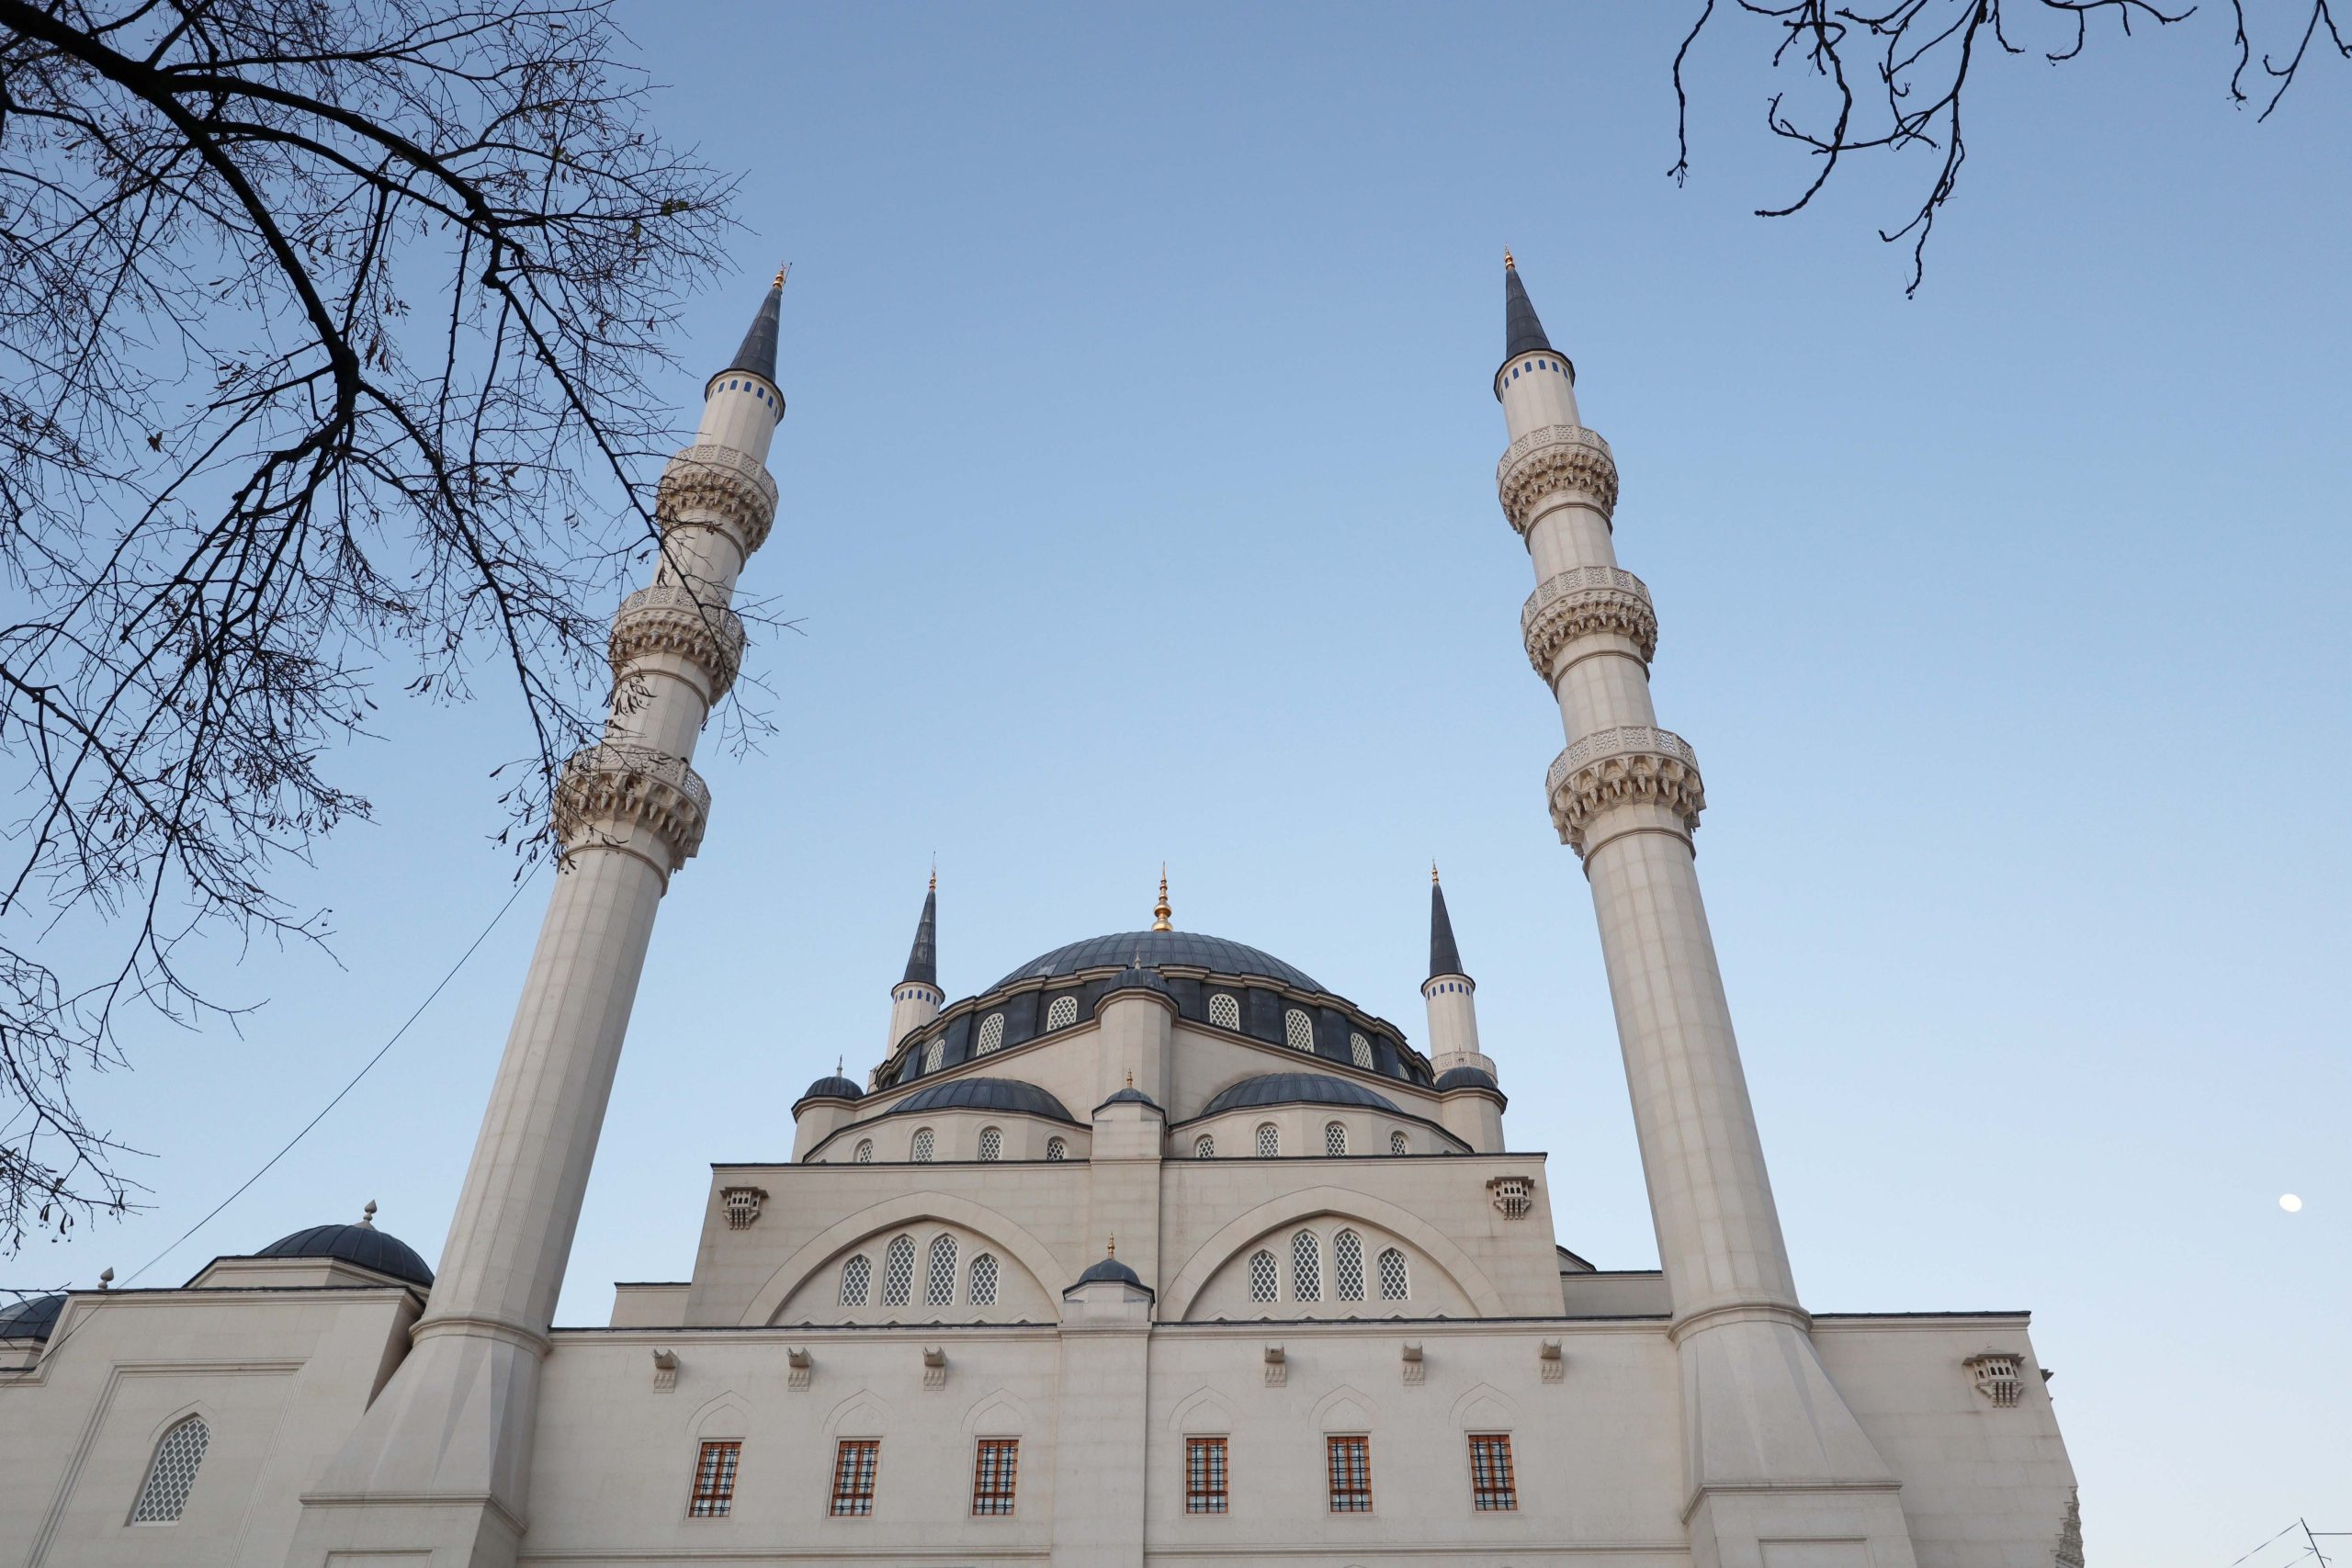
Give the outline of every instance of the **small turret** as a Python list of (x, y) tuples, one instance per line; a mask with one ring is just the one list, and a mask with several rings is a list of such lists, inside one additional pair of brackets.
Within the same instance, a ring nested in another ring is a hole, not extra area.
[(1499, 1119), (1503, 1102), (1492, 1061), (1481, 1053), (1475, 1010), (1475, 982), (1465, 974), (1435, 863), (1431, 863), (1430, 973), (1422, 988), (1428, 1013), (1430, 1062), (1442, 1100), (1441, 1116), (1445, 1125), (1480, 1152), (1499, 1152), (1503, 1146)]
[(936, 954), (936, 871), (933, 867), (903, 977), (891, 990), (892, 1005), (886, 1055), (910, 1032), (926, 1025), (937, 1017), (944, 999), (937, 979)]

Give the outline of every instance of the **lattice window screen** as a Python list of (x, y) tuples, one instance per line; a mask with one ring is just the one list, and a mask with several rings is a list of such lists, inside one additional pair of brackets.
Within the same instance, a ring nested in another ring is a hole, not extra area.
[(1308, 1014), (1298, 1009), (1286, 1010), (1284, 1020), (1285, 1042), (1291, 1048), (1307, 1054), (1314, 1053), (1315, 1043), (1313, 1023)]
[(1045, 1027), (1049, 1031), (1062, 1029), (1074, 1023), (1078, 1017), (1078, 1002), (1076, 997), (1067, 995), (1057, 998), (1050, 1005)]
[(929, 1247), (926, 1279), (926, 1305), (947, 1305), (954, 1300), (957, 1254), (957, 1245), (952, 1236), (943, 1234), (934, 1237)]
[(992, 1013), (983, 1020), (978, 1032), (976, 1051), (976, 1055), (985, 1055), (996, 1052), (1003, 1044), (1004, 1017), (1001, 1013)]
[(209, 1442), (209, 1428), (200, 1416), (190, 1416), (166, 1430), (158, 1445), (130, 1518), (132, 1524), (171, 1523), (180, 1518)]
[(1303, 1230), (1295, 1234), (1292, 1242), (1293, 1294), (1295, 1300), (1304, 1303), (1319, 1302), (1322, 1297), (1322, 1273), (1319, 1238), (1311, 1231)]
[(1257, 1128), (1255, 1137), (1255, 1148), (1258, 1157), (1276, 1157), (1279, 1154), (1279, 1132), (1273, 1123), (1264, 1123)]
[(1212, 1026), (1239, 1033), (1241, 1027), (1241, 1016), (1238, 998), (1228, 994), (1217, 993), (1211, 996), (1209, 1003), (1209, 1021)]
[(1278, 1274), (1276, 1260), (1271, 1252), (1262, 1250), (1252, 1255), (1250, 1262), (1250, 1298), (1253, 1302), (1269, 1303), (1277, 1300)]
[(886, 1253), (883, 1305), (904, 1305), (910, 1303), (914, 1263), (915, 1248), (910, 1237), (900, 1235), (890, 1242)]
[(999, 1269), (998, 1261), (992, 1254), (983, 1252), (973, 1259), (970, 1269), (967, 1296), (970, 1305), (994, 1305), (997, 1300)]
[(1351, 1230), (1341, 1230), (1334, 1240), (1334, 1277), (1337, 1300), (1359, 1303), (1364, 1299), (1364, 1276), (1362, 1241), (1358, 1234)]
[(1383, 1250), (1379, 1257), (1378, 1266), (1382, 1300), (1399, 1301), (1409, 1299), (1407, 1266), (1404, 1255), (1395, 1247)]
[(871, 1261), (862, 1254), (854, 1257), (844, 1264), (840, 1285), (840, 1304), (863, 1307), (867, 1303), (871, 1275)]
[(1334, 1122), (1327, 1124), (1325, 1131), (1326, 1156), (1337, 1156), (1345, 1155), (1348, 1151), (1347, 1133), (1343, 1124)]
[(989, 1127), (983, 1129), (979, 1136), (978, 1147), (978, 1157), (982, 1161), (996, 1161), (1001, 1158), (1002, 1135), (999, 1128)]
[(935, 1146), (934, 1133), (927, 1127), (917, 1131), (913, 1135), (910, 1147), (910, 1160), (919, 1163), (933, 1161)]
[(1361, 1032), (1351, 1032), (1350, 1036), (1350, 1046), (1352, 1064), (1359, 1068), (1369, 1071), (1374, 1069), (1374, 1064), (1371, 1042)]

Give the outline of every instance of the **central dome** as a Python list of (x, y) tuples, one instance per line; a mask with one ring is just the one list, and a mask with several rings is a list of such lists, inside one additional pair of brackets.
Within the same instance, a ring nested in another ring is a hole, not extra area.
[(1000, 989), (1024, 979), (1064, 977), (1088, 969), (1132, 964), (1193, 966), (1225, 975), (1265, 977), (1305, 991), (1324, 992), (1325, 987), (1297, 968), (1250, 945), (1200, 933), (1162, 931), (1147, 931), (1097, 936), (1061, 946), (1013, 969), (989, 989)]

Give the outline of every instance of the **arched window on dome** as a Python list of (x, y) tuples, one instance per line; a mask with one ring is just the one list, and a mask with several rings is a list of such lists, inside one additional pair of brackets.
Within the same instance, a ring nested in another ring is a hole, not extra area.
[(1049, 1032), (1066, 1028), (1076, 1022), (1078, 1016), (1078, 1001), (1075, 996), (1064, 995), (1055, 998), (1048, 1008), (1045, 1027)]
[(1058, 1135), (1048, 1139), (1046, 1148), (1045, 1158), (1049, 1162), (1060, 1162), (1067, 1158), (1067, 1141)]
[(1255, 1131), (1255, 1153), (1258, 1157), (1278, 1157), (1280, 1151), (1279, 1132), (1274, 1123), (1261, 1123)]
[(1408, 1280), (1405, 1257), (1399, 1249), (1392, 1247), (1382, 1251), (1378, 1259), (1378, 1271), (1382, 1299), (1392, 1301), (1409, 1300)]
[(1294, 1234), (1291, 1246), (1294, 1300), (1303, 1303), (1319, 1302), (1322, 1298), (1322, 1272), (1319, 1237), (1311, 1230), (1301, 1230)]
[(853, 1162), (861, 1164), (873, 1163), (875, 1147), (872, 1139), (862, 1139), (856, 1144), (853, 1157)]
[(1350, 1032), (1350, 1047), (1352, 1065), (1361, 1069), (1368, 1071), (1374, 1070), (1374, 1061), (1371, 1043), (1366, 1036), (1360, 1032)]
[(840, 1304), (847, 1306), (863, 1306), (866, 1304), (870, 1288), (871, 1262), (864, 1254), (853, 1256), (842, 1267), (839, 1295)]
[(1315, 1052), (1315, 1038), (1312, 1020), (1305, 1010), (1294, 1008), (1286, 1010), (1284, 1017), (1285, 1043), (1293, 1049), (1311, 1055)]
[(926, 1305), (948, 1305), (954, 1302), (957, 1256), (957, 1246), (954, 1237), (944, 1233), (932, 1239), (928, 1254), (925, 1286)]
[(1230, 994), (1214, 993), (1209, 999), (1208, 1015), (1210, 1025), (1234, 1032), (1241, 1032), (1241, 1015), (1238, 999)]
[(1401, 1156), (1408, 1153), (1408, 1141), (1406, 1134), (1400, 1131), (1393, 1131), (1389, 1137), (1389, 1153), (1393, 1156)]
[(935, 1136), (932, 1128), (925, 1127), (917, 1130), (913, 1134), (910, 1146), (910, 1159), (917, 1163), (927, 1163), (933, 1161), (935, 1146)]
[(201, 1416), (192, 1415), (168, 1427), (158, 1442), (129, 1521), (132, 1525), (157, 1525), (176, 1523), (181, 1517), (209, 1440), (209, 1427)]
[(922, 1060), (922, 1071), (926, 1074), (934, 1073), (940, 1070), (944, 1060), (944, 1054), (946, 1042), (944, 1035), (930, 1042), (925, 1049)]
[(1362, 1238), (1351, 1229), (1341, 1229), (1334, 1238), (1333, 1270), (1336, 1299), (1344, 1302), (1362, 1302), (1364, 1298), (1365, 1282)]
[(967, 1303), (974, 1305), (993, 1305), (997, 1303), (999, 1267), (998, 1261), (992, 1254), (983, 1253), (973, 1258), (968, 1277)]
[(914, 1243), (910, 1236), (902, 1235), (892, 1239), (887, 1249), (882, 1305), (888, 1306), (908, 1304), (910, 1299), (915, 1251)]
[(1196, 1138), (1193, 1147), (1193, 1156), (1198, 1159), (1215, 1158), (1216, 1149), (1214, 1135), (1204, 1134)]
[(984, 1055), (992, 1054), (1001, 1048), (1003, 1043), (1004, 1016), (1001, 1011), (988, 1015), (983, 1021), (978, 1033), (975, 1055)]
[(1277, 1300), (1278, 1278), (1276, 1260), (1271, 1251), (1261, 1250), (1253, 1254), (1250, 1261), (1250, 1292), (1251, 1301), (1257, 1303), (1270, 1303)]
[(1002, 1135), (1001, 1130), (995, 1127), (985, 1127), (980, 1133), (978, 1145), (978, 1158), (984, 1162), (993, 1162), (1001, 1159)]
[(1346, 1155), (1348, 1151), (1347, 1133), (1343, 1124), (1336, 1121), (1327, 1124), (1324, 1133), (1327, 1156), (1339, 1156)]

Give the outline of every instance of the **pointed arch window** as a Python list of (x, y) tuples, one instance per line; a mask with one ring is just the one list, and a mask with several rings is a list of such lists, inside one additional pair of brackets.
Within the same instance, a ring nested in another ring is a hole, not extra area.
[(179, 1521), (210, 1439), (209, 1427), (200, 1416), (191, 1415), (169, 1427), (159, 1440), (130, 1519), (130, 1524), (168, 1524)]
[(986, 1127), (980, 1132), (978, 1146), (978, 1158), (984, 1162), (994, 1162), (1001, 1159), (1002, 1148), (1002, 1134), (1000, 1129), (993, 1127)]
[(1351, 1032), (1349, 1039), (1352, 1066), (1366, 1071), (1374, 1070), (1374, 1061), (1371, 1043), (1367, 1037), (1360, 1032)]
[(874, 1142), (870, 1139), (864, 1139), (857, 1142), (853, 1157), (854, 1163), (864, 1164), (872, 1163), (874, 1156)]
[(1345, 1302), (1363, 1301), (1365, 1285), (1362, 1238), (1351, 1229), (1343, 1229), (1334, 1237), (1333, 1266), (1335, 1292), (1338, 1300)]
[(901, 1235), (888, 1244), (886, 1254), (883, 1306), (910, 1304), (915, 1254), (914, 1243), (910, 1236)]
[(1291, 1244), (1294, 1300), (1303, 1303), (1319, 1302), (1322, 1298), (1322, 1272), (1319, 1237), (1312, 1231), (1302, 1230), (1294, 1234)]
[(953, 1303), (958, 1247), (952, 1236), (943, 1234), (933, 1238), (929, 1247), (925, 1296), (927, 1305), (946, 1305)]
[(1325, 1144), (1327, 1156), (1346, 1156), (1348, 1149), (1348, 1142), (1346, 1130), (1343, 1124), (1336, 1121), (1328, 1123), (1324, 1131)]
[(1252, 1303), (1272, 1303), (1277, 1299), (1278, 1275), (1276, 1261), (1272, 1252), (1262, 1249), (1253, 1254), (1250, 1261), (1250, 1292)]
[(935, 1134), (930, 1127), (917, 1129), (912, 1137), (910, 1146), (910, 1159), (917, 1163), (928, 1163), (933, 1159), (935, 1148)]
[(1193, 1156), (1198, 1159), (1215, 1158), (1216, 1149), (1214, 1135), (1204, 1134), (1196, 1138), (1193, 1148)]
[(992, 1054), (1001, 1048), (1003, 1043), (1005, 1021), (1001, 1012), (989, 1014), (982, 1021), (978, 1035), (975, 1055), (984, 1055)]
[(1278, 1129), (1272, 1122), (1261, 1124), (1255, 1131), (1255, 1151), (1257, 1157), (1278, 1157), (1280, 1151), (1280, 1141)]
[(1378, 1258), (1378, 1270), (1382, 1299), (1392, 1301), (1409, 1300), (1408, 1280), (1405, 1257), (1400, 1250), (1391, 1247), (1383, 1250)]
[(1048, 1138), (1044, 1157), (1049, 1162), (1060, 1162), (1067, 1158), (1067, 1145), (1066, 1140), (1058, 1136)]
[(975, 1257), (970, 1267), (967, 1293), (968, 1303), (976, 1305), (993, 1305), (997, 1303), (998, 1292), (999, 1264), (993, 1254), (984, 1252)]
[(1303, 1010), (1294, 1008), (1286, 1010), (1284, 1017), (1285, 1042), (1293, 1049), (1310, 1055), (1314, 1053), (1315, 1043), (1313, 1022), (1309, 1015)]
[(1238, 999), (1228, 993), (1215, 993), (1210, 998), (1208, 1010), (1209, 1021), (1212, 1026), (1235, 1032), (1241, 1032), (1241, 1016)]
[(944, 1048), (946, 1042), (944, 1035), (930, 1042), (925, 1050), (922, 1061), (922, 1071), (926, 1074), (938, 1072), (943, 1065)]
[(1048, 1008), (1045, 1028), (1049, 1032), (1071, 1026), (1078, 1019), (1078, 1001), (1075, 996), (1064, 995), (1055, 998)]
[(840, 1304), (850, 1306), (864, 1306), (867, 1303), (871, 1276), (871, 1261), (864, 1255), (854, 1255), (844, 1264), (841, 1279), (839, 1297)]

